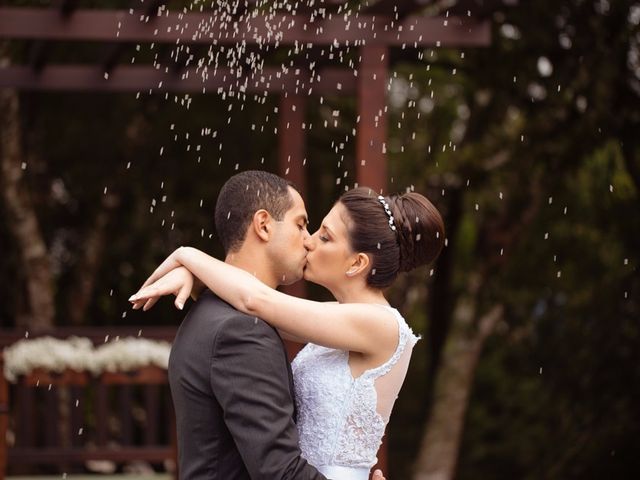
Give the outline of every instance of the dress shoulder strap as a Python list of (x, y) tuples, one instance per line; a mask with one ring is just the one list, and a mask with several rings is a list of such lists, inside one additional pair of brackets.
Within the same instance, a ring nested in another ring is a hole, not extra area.
[(375, 379), (388, 373), (398, 361), (402, 355), (407, 345), (413, 347), (417, 341), (422, 337), (416, 336), (397, 309), (389, 306), (383, 306), (393, 313), (398, 325), (398, 344), (392, 356), (383, 364), (375, 368), (366, 371), (362, 376)]

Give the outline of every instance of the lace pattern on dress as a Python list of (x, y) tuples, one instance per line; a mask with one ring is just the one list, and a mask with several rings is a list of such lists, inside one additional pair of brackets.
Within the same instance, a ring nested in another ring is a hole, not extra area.
[[(376, 454), (380, 446), (387, 422), (378, 412), (378, 394), (375, 381), (390, 372), (398, 362), (408, 344), (412, 347), (418, 339), (397, 310), (392, 309), (398, 323), (399, 335), (397, 348), (389, 360), (380, 366), (366, 371), (354, 380), (348, 363), (349, 352), (309, 344), (301, 350), (292, 363), (298, 413), (298, 429), (302, 454), (313, 466), (334, 465), (349, 467), (372, 467), (377, 461)], [(398, 392), (393, 391), (394, 400)], [(403, 373), (397, 391), (404, 377)]]

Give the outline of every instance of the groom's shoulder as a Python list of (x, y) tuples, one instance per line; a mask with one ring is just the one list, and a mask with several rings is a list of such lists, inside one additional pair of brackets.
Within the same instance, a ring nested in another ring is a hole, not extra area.
[(233, 318), (245, 315), (239, 311), (216, 295), (208, 289), (203, 291), (189, 311), (188, 316), (195, 316), (212, 321), (221, 322), (229, 318)]
[(227, 312), (232, 313), (234, 312), (241, 313), (229, 304), (225, 302), (219, 297), (210, 290), (206, 288), (199, 296), (192, 308), (192, 310), (208, 310), (212, 309), (219, 310), (222, 312)]
[(264, 327), (269, 330), (276, 331), (262, 320), (254, 316), (248, 315), (238, 310), (211, 291), (206, 289), (199, 297), (190, 311), (190, 315), (200, 316), (219, 325), (220, 328), (229, 329), (242, 328), (243, 326), (250, 325), (254, 327)]

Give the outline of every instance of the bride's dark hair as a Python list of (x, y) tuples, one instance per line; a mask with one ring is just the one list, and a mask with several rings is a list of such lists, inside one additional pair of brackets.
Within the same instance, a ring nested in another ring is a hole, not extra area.
[(373, 288), (385, 288), (392, 284), (399, 272), (409, 271), (419, 266), (433, 262), (438, 256), (444, 244), (444, 222), (437, 208), (423, 195), (413, 192), (397, 195), (386, 196), (382, 199), (389, 207), (395, 230), (390, 227), (390, 217), (385, 210), (385, 206), (371, 188), (359, 187), (344, 193), (338, 201), (346, 208), (349, 217), (344, 220), (348, 228), (350, 244), (353, 251), (367, 253), (370, 257), (372, 265), (366, 283)]

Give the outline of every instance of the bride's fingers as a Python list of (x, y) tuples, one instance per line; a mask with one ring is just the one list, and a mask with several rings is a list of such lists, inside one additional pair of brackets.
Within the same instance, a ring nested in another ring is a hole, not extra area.
[(184, 306), (192, 291), (193, 283), (192, 277), (190, 277), (188, 282), (181, 286), (174, 303), (179, 310), (183, 310)]
[(145, 300), (149, 298), (149, 295), (146, 294), (147, 291), (144, 287), (137, 292), (129, 298), (129, 301), (133, 303), (137, 303), (141, 301), (141, 300)]
[(143, 311), (147, 311), (155, 305), (155, 304), (159, 299), (159, 297), (154, 297), (148, 299), (143, 308)]
[(157, 280), (156, 278), (154, 281), (154, 276), (152, 275), (146, 280), (136, 293), (132, 295), (129, 299), (129, 301), (133, 303), (134, 302), (139, 299), (143, 297), (145, 293), (147, 288)]
[(144, 288), (141, 292), (147, 298), (166, 295), (171, 292), (170, 291), (167, 286), (167, 282), (161, 279)]
[(153, 287), (147, 287), (129, 298), (129, 300), (133, 305), (134, 310), (140, 309), (142, 307), (143, 311), (149, 310), (163, 295), (157, 288)]
[(154, 297), (163, 296), (162, 292), (155, 286), (150, 286), (141, 289), (135, 294), (130, 297), (128, 300), (136, 305), (141, 303), (144, 304), (148, 300)]
[(143, 307), (146, 302), (146, 300), (139, 300), (137, 301), (133, 301), (132, 304), (132, 308), (133, 310), (137, 310)]

